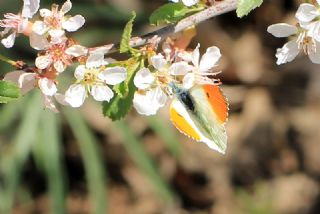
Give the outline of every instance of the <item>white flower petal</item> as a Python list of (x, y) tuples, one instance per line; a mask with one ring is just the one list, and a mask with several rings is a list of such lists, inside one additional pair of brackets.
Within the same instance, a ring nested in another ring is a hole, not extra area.
[(166, 102), (167, 98), (166, 94), (162, 91), (160, 87), (157, 87), (157, 88), (147, 91), (145, 95), (143, 95), (137, 92), (135, 93), (133, 101), (133, 104), (138, 113), (143, 115), (147, 115), (147, 116), (156, 114), (159, 109), (164, 106), (165, 102)]
[(313, 63), (320, 64), (320, 43), (318, 42), (317, 41), (315, 45), (317, 46), (315, 48), (311, 47), (309, 48), (312, 48), (316, 51), (312, 51), (308, 54), (309, 56), (309, 58)]
[(99, 66), (103, 65), (104, 59), (104, 55), (102, 53), (98, 52), (93, 52), (95, 53), (90, 53), (90, 54), (86, 62), (86, 67), (88, 68), (101, 67)]
[(18, 26), (17, 32), (20, 33), (24, 33), (22, 34), (29, 35), (30, 33), (28, 28), (27, 30), (29, 23), (29, 22), (27, 18), (23, 18), (25, 19), (22, 19)]
[(311, 21), (318, 16), (317, 8), (313, 5), (308, 3), (304, 3), (300, 5), (295, 15), (298, 20), (302, 22), (309, 22)]
[(40, 69), (45, 69), (49, 67), (52, 63), (53, 62), (51, 56), (49, 55), (43, 55), (45, 56), (40, 56), (36, 58), (35, 63), (36, 67)]
[(151, 57), (151, 62), (154, 67), (159, 70), (163, 68), (163, 67), (167, 65), (167, 61), (164, 59), (163, 55), (159, 53), (159, 54), (156, 55)]
[(60, 11), (63, 15), (70, 11), (72, 7), (72, 4), (70, 0), (67, 0), (62, 6)]
[(40, 0), (24, 0), (24, 2), (22, 12), (22, 17), (31, 18), (32, 18), (33, 15), (38, 11), (40, 4)]
[(58, 73), (62, 73), (65, 69), (65, 66), (63, 62), (61, 61), (55, 61), (57, 62), (53, 62), (55, 63), (53, 64), (55, 69)]
[(188, 72), (192, 70), (193, 66), (190, 65), (186, 62), (182, 61), (180, 62), (174, 63), (170, 66), (169, 71), (170, 74), (173, 75), (184, 75), (188, 73)]
[(183, 79), (183, 86), (185, 89), (189, 89), (193, 87), (195, 84), (195, 77), (194, 73), (189, 73), (185, 75)]
[(56, 29), (52, 29), (48, 31), (49, 35), (54, 38), (59, 38), (63, 36), (64, 36), (65, 32), (64, 30)]
[(21, 75), (18, 81), (18, 84), (21, 89), (22, 94), (25, 94), (36, 87), (36, 76), (38, 76), (34, 73), (25, 73)]
[(37, 34), (40, 35), (44, 35), (48, 30), (49, 29), (47, 25), (42, 21), (35, 21), (33, 25), (32, 26), (32, 31)]
[(7, 38), (2, 39), (1, 42), (4, 46), (4, 47), (9, 48), (13, 47), (14, 43), (15, 43), (16, 33), (14, 33), (10, 34)]
[(286, 43), (282, 48), (278, 48), (277, 51), (276, 55), (277, 59), (277, 64), (279, 65), (285, 63), (290, 62), (299, 54), (299, 50), (298, 45), (295, 41), (290, 41)]
[(65, 53), (72, 56), (77, 57), (86, 55), (88, 53), (88, 49), (86, 47), (79, 45), (74, 45), (66, 49)]
[(136, 74), (134, 78), (134, 83), (137, 88), (141, 89), (145, 89), (149, 88), (154, 81), (155, 81), (155, 77), (152, 74), (148, 68), (141, 68)]
[(58, 113), (59, 112), (55, 105), (52, 97), (50, 96), (43, 95), (42, 98), (45, 109), (46, 108), (54, 112), (54, 113)]
[(66, 91), (65, 96), (65, 101), (71, 106), (75, 108), (77, 108), (81, 106), (83, 104), (86, 97), (86, 90), (85, 86), (84, 86), (80, 84), (74, 84), (69, 87), (70, 88)]
[(307, 32), (307, 36), (314, 38), (316, 41), (320, 42), (320, 23), (318, 20), (317, 22), (313, 22), (308, 25), (308, 29), (309, 29)]
[(84, 17), (80, 15), (76, 15), (76, 16), (70, 18), (62, 22), (62, 27), (69, 32), (73, 32), (76, 31), (84, 25), (85, 21)]
[(57, 88), (55, 83), (54, 81), (47, 78), (40, 78), (38, 82), (39, 87), (43, 94), (48, 96), (52, 96), (57, 92)]
[(109, 102), (114, 95), (113, 91), (107, 86), (98, 86), (94, 85), (96, 86), (92, 86), (91, 90), (91, 94), (96, 101), (105, 101)]
[(52, 12), (50, 10), (46, 9), (41, 9), (40, 12), (40, 16), (43, 17), (47, 17), (52, 16)]
[(198, 0), (182, 0), (183, 4), (188, 7), (192, 6), (198, 3), (200, 1)]
[(192, 63), (195, 64), (193, 65), (197, 67), (199, 66), (200, 54), (199, 47), (200, 49), (200, 44), (198, 44), (192, 53)]
[(19, 84), (19, 79), (21, 75), (25, 73), (25, 71), (19, 70), (15, 70), (17, 71), (13, 71), (6, 74), (3, 79), (5, 81), (10, 81), (16, 84), (20, 87)]
[(65, 95), (60, 93), (56, 93), (54, 96), (58, 103), (62, 104), (63, 105), (69, 105), (65, 100)]
[(74, 75), (77, 80), (81, 80), (83, 79), (87, 69), (86, 68), (84, 65), (79, 65), (76, 69)]
[(98, 75), (99, 78), (104, 81), (108, 84), (111, 85), (115, 85), (120, 83), (124, 81), (127, 77), (127, 72), (126, 68), (118, 66), (115, 67), (107, 68)]
[(278, 24), (274, 24), (269, 26), (267, 30), (270, 33), (274, 36), (277, 37), (287, 37), (295, 34), (298, 33), (298, 29), (295, 26), (284, 23), (280, 23)]
[(199, 67), (200, 72), (206, 72), (213, 68), (216, 64), (220, 58), (221, 56), (221, 54), (219, 48), (215, 46), (212, 46), (207, 49), (205, 54), (202, 56)]
[(38, 50), (44, 50), (48, 48), (49, 47), (49, 43), (48, 40), (47, 40), (45, 35), (39, 35), (33, 32), (32, 31), (29, 38), (30, 40), (30, 46), (35, 49)]

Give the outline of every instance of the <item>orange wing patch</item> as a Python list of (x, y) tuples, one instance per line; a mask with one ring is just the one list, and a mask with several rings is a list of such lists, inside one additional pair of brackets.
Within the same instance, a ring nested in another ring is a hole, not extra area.
[(203, 88), (205, 92), (209, 102), (213, 110), (216, 114), (218, 118), (220, 123), (225, 123), (227, 119), (228, 115), (228, 104), (226, 100), (219, 87), (220, 86), (208, 85), (203, 85)]
[(170, 107), (170, 117), (172, 122), (177, 129), (189, 137), (194, 139), (198, 141), (200, 140), (200, 137), (187, 121), (186, 121), (184, 117), (177, 112), (173, 107)]

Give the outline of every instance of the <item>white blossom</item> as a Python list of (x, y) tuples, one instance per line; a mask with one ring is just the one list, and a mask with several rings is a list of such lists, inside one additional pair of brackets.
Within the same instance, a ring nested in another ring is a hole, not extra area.
[[(198, 3), (200, 1), (198, 0), (182, 0), (183, 4), (188, 7), (192, 6)], [(177, 3), (180, 1), (178, 0), (169, 0), (172, 2)]]
[(36, 39), (30, 39), (30, 43), (32, 47), (38, 50), (42, 50), (47, 47), (42, 44), (46, 44), (48, 40), (48, 36), (50, 36), (50, 43), (54, 44), (63, 43), (66, 39), (65, 35), (65, 31), (72, 32), (76, 31), (84, 25), (85, 21), (84, 17), (80, 15), (70, 16), (65, 14), (70, 11), (72, 7), (72, 4), (70, 0), (67, 0), (62, 6), (59, 11), (58, 5), (52, 5), (52, 10), (44, 9), (40, 9), (40, 15), (43, 19), (43, 21), (37, 21), (33, 24), (32, 28), (32, 32), (30, 36), (32, 38), (38, 38)]
[(74, 75), (77, 80), (76, 83), (71, 85), (66, 92), (63, 99), (59, 98), (59, 99), (73, 107), (77, 108), (81, 106), (84, 102), (89, 93), (96, 101), (110, 101), (114, 95), (113, 91), (109, 87), (108, 85), (115, 85), (120, 83), (124, 81), (127, 77), (127, 72), (125, 68), (120, 66), (112, 67), (105, 67), (108, 63), (104, 58), (104, 53), (95, 52), (90, 54), (85, 65), (79, 65), (76, 69)]

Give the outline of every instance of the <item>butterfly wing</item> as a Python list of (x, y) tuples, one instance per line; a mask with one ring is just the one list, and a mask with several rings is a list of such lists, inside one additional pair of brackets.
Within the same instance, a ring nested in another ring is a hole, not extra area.
[(227, 119), (228, 111), (228, 106), (226, 100), (221, 92), (220, 88), (218, 86), (206, 85), (193, 87), (190, 91), (190, 94), (193, 99), (195, 106), (195, 112), (188, 110), (184, 104), (179, 100), (175, 98), (171, 104), (170, 109), (170, 116), (171, 120), (177, 129), (189, 137), (198, 141), (203, 142), (213, 149), (221, 153), (225, 153), (227, 137), (224, 125)]

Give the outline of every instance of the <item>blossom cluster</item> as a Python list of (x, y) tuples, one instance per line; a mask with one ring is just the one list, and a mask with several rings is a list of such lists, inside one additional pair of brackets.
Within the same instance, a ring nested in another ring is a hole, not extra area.
[[(72, 7), (72, 2), (68, 0), (61, 6), (53, 4), (51, 10), (47, 9), (39, 9), (40, 4), (39, 0), (25, 0), (21, 14), (13, 14), (9, 13), (4, 15), (4, 19), (0, 20), (0, 27), (5, 28), (0, 34), (2, 38), (1, 43), (7, 48), (13, 47), (16, 37), (22, 34), (29, 37), (30, 46), (39, 52), (35, 61), (35, 67), (31, 69), (14, 71), (7, 74), (3, 79), (15, 82), (21, 88), (23, 95), (34, 88), (40, 88), (43, 95), (45, 107), (57, 111), (56, 107), (54, 103), (54, 97), (60, 103), (74, 107), (80, 107), (88, 95), (92, 95), (93, 98), (98, 101), (110, 101), (114, 94), (108, 85), (115, 85), (124, 81), (127, 76), (126, 68), (118, 66), (109, 67), (110, 60), (104, 58), (104, 56), (113, 45), (98, 49), (91, 49), (80, 45), (66, 34), (69, 32), (74, 32), (80, 29), (84, 25), (85, 21), (84, 17), (80, 15), (72, 16), (68, 14)], [(67, 67), (74, 63), (80, 64), (74, 71), (75, 83), (68, 88), (65, 93), (59, 93), (57, 77), (65, 71)], [(40, 15), (38, 20), (33, 20), (32, 18), (38, 11)]]
[(276, 37), (290, 37), (290, 41), (285, 44), (282, 48), (277, 49), (276, 58), (277, 56), (277, 63), (278, 65), (293, 61), (296, 57), (301, 51), (308, 56), (313, 63), (320, 64), (320, 12), (320, 0), (317, 0), (317, 6), (309, 3), (302, 3), (299, 7), (295, 15), (297, 21), (296, 25), (291, 25), (284, 23), (274, 24), (268, 27), (267, 31)]
[[(7, 48), (13, 47), (16, 37), (21, 35), (28, 36), (32, 48), (38, 51), (33, 67), (22, 68), (18, 70), (10, 72), (5, 75), (4, 80), (16, 83), (21, 89), (22, 95), (35, 88), (39, 88), (42, 93), (45, 107), (57, 112), (56, 102), (76, 108), (82, 106), (86, 98), (91, 95), (97, 101), (110, 102), (116, 94), (114, 87), (127, 81), (130, 67), (127, 63), (104, 57), (114, 45), (107, 45), (97, 48), (88, 48), (81, 45), (73, 38), (69, 37), (69, 33), (79, 30), (85, 24), (85, 18), (80, 15), (72, 16), (68, 14), (72, 7), (72, 2), (68, 0), (61, 6), (53, 4), (51, 9), (39, 9), (40, 0), (25, 0), (21, 14), (5, 14), (4, 19), (0, 20), (0, 27), (4, 28), (0, 35), (2, 38), (1, 43)], [(219, 48), (214, 46), (208, 48), (202, 57), (200, 57), (199, 43), (193, 51), (187, 51), (183, 48), (177, 47), (172, 41), (168, 40), (162, 44), (162, 50), (158, 53), (159, 42), (156, 38), (148, 48), (143, 47), (139, 50), (141, 63), (134, 73), (133, 79), (134, 89), (133, 105), (137, 112), (144, 115), (155, 115), (159, 109), (164, 106), (168, 98), (173, 97), (172, 84), (180, 84), (184, 89), (189, 89), (198, 84), (219, 84), (219, 80), (214, 78), (219, 72), (213, 72), (221, 55)], [(68, 86), (64, 92), (60, 92), (58, 77), (66, 71), (69, 65), (78, 64), (74, 71), (74, 81)], [(181, 0), (187, 6), (193, 6), (199, 2), (196, 0)], [(39, 16), (34, 15), (39, 11)]]

